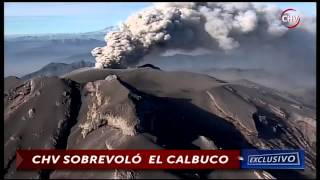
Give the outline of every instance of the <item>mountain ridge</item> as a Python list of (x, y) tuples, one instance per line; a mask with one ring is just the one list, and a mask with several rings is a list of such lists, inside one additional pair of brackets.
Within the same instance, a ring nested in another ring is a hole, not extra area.
[[(156, 176), (182, 178), (209, 177), (232, 178), (245, 177), (256, 178), (260, 176), (264, 177), (289, 178), (310, 178), (315, 177), (315, 148), (316, 139), (314, 123), (309, 123), (315, 121), (315, 109), (304, 106), (303, 103), (291, 101), (276, 93), (271, 89), (255, 84), (255, 87), (237, 83), (227, 82), (206, 75), (181, 71), (166, 71), (148, 67), (143, 67), (128, 69), (98, 69), (92, 68), (68, 73), (60, 77), (38, 77), (23, 81), (13, 85), (5, 96), (5, 156), (7, 171), (4, 177), (22, 177), (23, 173), (14, 171), (14, 159), (11, 155), (15, 146), (42, 148), (46, 146), (54, 149), (56, 144), (64, 144), (66, 149), (185, 149), (218, 148), (222, 149), (263, 148), (275, 149), (292, 148), (305, 149), (306, 165), (305, 171), (286, 170), (246, 171), (234, 172), (214, 170), (206, 172), (144, 171), (120, 172), (111, 170), (102, 172), (90, 171), (83, 171), (79, 172), (55, 170), (51, 172), (47, 172), (46, 177), (55, 178), (117, 178), (123, 173), (129, 173), (136, 178), (143, 178)], [(74, 124), (66, 129), (59, 129), (58, 132), (69, 136), (61, 139), (59, 134), (53, 136), (57, 140), (53, 143), (47, 139), (51, 134), (46, 134), (34, 144), (35, 140), (42, 134), (41, 129), (55, 129), (59, 124), (59, 118), (65, 119), (60, 123)], [(36, 177), (44, 173), (32, 171), (27, 177)], [(74, 111), (72, 118), (61, 118)], [(30, 127), (28, 121), (36, 123), (37, 127)], [(211, 142), (209, 147), (203, 145), (204, 141)], [(27, 114), (30, 109), (34, 112), (31, 117)], [(20, 136), (26, 132), (30, 132), (30, 136)], [(76, 102), (81, 107), (76, 108), (72, 102)], [(260, 115), (266, 117), (261, 123)], [(44, 103), (52, 105), (47, 106), (38, 106)], [(50, 124), (42, 122), (50, 120)], [(56, 94), (54, 99), (51, 94)], [(35, 133), (34, 137), (31, 132)]]
[(40, 69), (36, 71), (26, 75), (22, 76), (21, 79), (26, 80), (34, 77), (41, 76), (59, 76), (77, 69), (85, 67), (90, 67), (94, 66), (94, 64), (93, 62), (85, 61), (75, 61), (77, 62), (70, 63), (70, 64), (58, 62), (52, 62), (46, 65)]

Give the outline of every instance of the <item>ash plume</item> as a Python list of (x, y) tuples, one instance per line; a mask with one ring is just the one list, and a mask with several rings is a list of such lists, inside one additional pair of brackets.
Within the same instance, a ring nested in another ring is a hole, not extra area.
[[(189, 3), (155, 3), (154, 6), (147, 8), (129, 17), (122, 25), (119, 31), (108, 33), (105, 38), (107, 45), (103, 47), (98, 47), (92, 50), (92, 54), (96, 59), (96, 68), (124, 68), (136, 65), (140, 62), (143, 57), (155, 50), (158, 52), (164, 52), (169, 49), (178, 49), (187, 51), (202, 48), (213, 52), (220, 51), (227, 54), (241, 47), (242, 42), (247, 45), (251, 42), (253, 47), (261, 43), (269, 43), (281, 37), (286, 37), (289, 31), (281, 22), (279, 16), (282, 13), (280, 9), (269, 7), (257, 7), (250, 3), (207, 3), (203, 2), (199, 3), (187, 2)], [(314, 33), (312, 26), (315, 22), (311, 21), (306, 21), (295, 31), (300, 31), (308, 33)]]

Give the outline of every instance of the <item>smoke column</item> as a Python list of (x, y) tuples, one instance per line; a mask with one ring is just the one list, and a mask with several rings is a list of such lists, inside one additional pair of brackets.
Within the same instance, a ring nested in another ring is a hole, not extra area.
[[(98, 47), (92, 50), (92, 54), (96, 60), (95, 68), (124, 68), (137, 65), (145, 55), (156, 49), (164, 51), (171, 49), (194, 50), (192, 49), (203, 48), (210, 51), (221, 51), (227, 54), (240, 48), (243, 42), (248, 46), (254, 46), (275, 41), (279, 42), (281, 38), (287, 38), (289, 33), (295, 33), (299, 36), (301, 32), (315, 34), (315, 21), (305, 20), (303, 25), (296, 30), (292, 31), (285, 27), (280, 20), (279, 15), (282, 13), (280, 9), (268, 7), (257, 7), (250, 3), (212, 3), (208, 2), (196, 3), (188, 2), (186, 3), (157, 3), (153, 6), (145, 9), (131, 16), (122, 25), (119, 31), (108, 33), (105, 38), (107, 45), (103, 47)], [(288, 44), (282, 43), (285, 47)], [(241, 52), (245, 54), (251, 52)]]

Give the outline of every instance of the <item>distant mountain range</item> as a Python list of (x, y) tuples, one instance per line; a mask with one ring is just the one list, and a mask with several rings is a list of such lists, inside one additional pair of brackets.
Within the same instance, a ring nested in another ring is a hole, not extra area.
[(103, 40), (103, 38), (107, 32), (114, 31), (118, 30), (118, 27), (114, 26), (109, 26), (111, 27), (107, 27), (101, 30), (89, 32), (79, 33), (61, 33), (51, 34), (53, 33), (35, 35), (33, 34), (25, 34), (7, 35), (5, 36), (5, 40), (19, 40), (17, 41), (24, 40), (50, 40), (77, 39), (94, 39), (101, 40), (101, 37)]
[(50, 63), (65, 63), (69, 64), (78, 61), (85, 61), (94, 62), (94, 58), (90, 52), (96, 47), (105, 45), (104, 37), (108, 32), (117, 30), (116, 26), (111, 26), (104, 29), (97, 31), (83, 33), (67, 34), (51, 34), (29, 35), (13, 35), (5, 36), (4, 46), (5, 76), (18, 76), (20, 77), (35, 71)]
[(34, 77), (45, 76), (59, 76), (77, 69), (85, 67), (90, 67), (94, 66), (94, 64), (93, 62), (83, 61), (77, 61), (79, 62), (74, 62), (70, 64), (62, 63), (51, 63), (45, 66), (39, 70), (21, 77), (21, 79), (30, 79)]

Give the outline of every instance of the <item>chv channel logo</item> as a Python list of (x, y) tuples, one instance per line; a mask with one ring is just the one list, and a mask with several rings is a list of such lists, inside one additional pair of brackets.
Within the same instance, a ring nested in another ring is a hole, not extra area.
[(296, 10), (292, 8), (288, 8), (288, 9), (283, 10), (281, 14), (280, 19), (287, 28), (292, 29), (298, 27), (298, 26), (301, 22), (301, 18), (299, 12)]
[(242, 150), (241, 153), (242, 160), (241, 163), (241, 168), (248, 169), (304, 169), (304, 151), (302, 150), (264, 150), (248, 149), (246, 150)]

